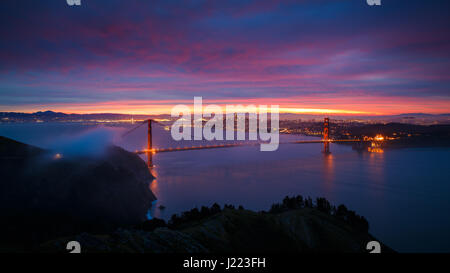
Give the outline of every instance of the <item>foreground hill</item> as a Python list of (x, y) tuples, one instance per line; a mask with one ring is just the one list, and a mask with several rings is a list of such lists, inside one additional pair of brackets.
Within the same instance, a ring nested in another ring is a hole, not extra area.
[(51, 152), (18, 142), (4, 137), (0, 137), (0, 169), (2, 176), (0, 183), (0, 212), (2, 216), (2, 222), (0, 226), (0, 250), (15, 247), (31, 247), (49, 239), (86, 231), (95, 232), (113, 230), (120, 226), (134, 224), (144, 221), (152, 201), (156, 199), (148, 187), (153, 178), (149, 172), (144, 161), (134, 154), (114, 146), (108, 147), (103, 154), (96, 156), (82, 156), (66, 158), (60, 156), (56, 156)]
[[(167, 224), (163, 221), (158, 219), (149, 221), (137, 226), (118, 230), (112, 233), (96, 235), (85, 233), (48, 242), (42, 245), (40, 250), (44, 252), (65, 252), (67, 242), (74, 240), (79, 242), (82, 247), (82, 252), (101, 252), (162, 253), (256, 253), (283, 252), (367, 252), (366, 247), (367, 243), (376, 239), (368, 233), (365, 226), (348, 220), (351, 213), (338, 217), (339, 212), (333, 215), (317, 207), (301, 206), (303, 207), (277, 209), (270, 212), (253, 212), (242, 208), (238, 209), (228, 206), (222, 210), (216, 205), (205, 212), (203, 207), (201, 211), (195, 209), (185, 213), (179, 218), (175, 217)], [(382, 245), (382, 252), (393, 252), (388, 246)]]

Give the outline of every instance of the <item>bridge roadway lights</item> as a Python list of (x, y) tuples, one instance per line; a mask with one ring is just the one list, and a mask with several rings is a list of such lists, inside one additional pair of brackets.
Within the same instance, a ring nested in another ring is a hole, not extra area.
[[(145, 152), (147, 155), (148, 159), (147, 163), (149, 168), (153, 167), (152, 159), (153, 153), (159, 152), (170, 151), (181, 150), (204, 149), (212, 148), (240, 146), (244, 144), (228, 144), (205, 146), (191, 147), (187, 147), (180, 149), (175, 149), (171, 148), (165, 149), (152, 149), (152, 121), (150, 118), (147, 122), (148, 126), (147, 143), (147, 148)], [(329, 117), (324, 118), (324, 124), (323, 137), (324, 147), (323, 154), (331, 154), (329, 146), (330, 145), (329, 132)], [(311, 141), (312, 143), (316, 141)]]

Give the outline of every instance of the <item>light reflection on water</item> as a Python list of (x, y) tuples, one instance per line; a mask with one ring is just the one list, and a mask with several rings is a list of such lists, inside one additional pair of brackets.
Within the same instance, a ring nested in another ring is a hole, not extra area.
[[(154, 156), (154, 173), (157, 178), (149, 186), (158, 198), (151, 211), (153, 217), (168, 219), (173, 214), (204, 205), (209, 206), (216, 202), (222, 205), (226, 203), (243, 206), (250, 209), (259, 210), (269, 209), (272, 203), (281, 201), (284, 196), (300, 194), (313, 197), (325, 197), (335, 204), (343, 203), (349, 208), (364, 216), (369, 220), (371, 233), (395, 249), (401, 251), (450, 251), (450, 217), (448, 213), (450, 209), (450, 170), (448, 166), (450, 159), (450, 148), (422, 148), (387, 150), (382, 153), (356, 152), (348, 145), (331, 144), (331, 155), (322, 154), (322, 144), (283, 144), (276, 152), (260, 152), (257, 146), (161, 153)], [(78, 124), (58, 124), (0, 124), (0, 134), (21, 141), (44, 147), (55, 137), (62, 137), (86, 130), (86, 126)], [(144, 126), (125, 139), (117, 139), (117, 144), (131, 151), (144, 148), (146, 128)], [(189, 143), (177, 143), (171, 140), (169, 135), (163, 129), (155, 127), (154, 145), (160, 148), (166, 147), (189, 146)], [(282, 141), (293, 138), (308, 139), (305, 137), (282, 136)], [(161, 205), (166, 206), (164, 210), (157, 209)]]
[(323, 162), (324, 182), (326, 193), (329, 194), (333, 191), (334, 174), (333, 154), (324, 154), (323, 158)]

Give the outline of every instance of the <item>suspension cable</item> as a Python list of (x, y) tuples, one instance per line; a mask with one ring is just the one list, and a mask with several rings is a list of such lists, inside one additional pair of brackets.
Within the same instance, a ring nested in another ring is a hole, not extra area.
[(121, 139), (122, 138), (139, 128), (139, 127), (143, 125), (150, 120), (153, 122), (151, 123), (155, 123), (161, 126), (166, 126), (161, 123), (152, 119), (147, 119), (143, 121), (139, 124), (133, 128), (127, 131), (121, 135)]

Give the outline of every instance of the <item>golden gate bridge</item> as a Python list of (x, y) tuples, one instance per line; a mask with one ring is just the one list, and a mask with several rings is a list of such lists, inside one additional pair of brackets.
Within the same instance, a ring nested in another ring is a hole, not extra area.
[[(152, 119), (147, 119), (137, 126), (126, 132), (121, 136), (123, 137), (127, 135), (135, 130), (141, 126), (147, 123), (147, 149), (139, 150), (134, 151), (137, 154), (147, 154), (147, 164), (150, 169), (153, 165), (153, 155), (157, 153), (171, 152), (193, 150), (195, 150), (225, 148), (259, 145), (262, 143), (258, 142), (253, 142), (221, 144), (203, 145), (171, 148), (173, 147), (165, 148), (153, 148), (152, 129), (152, 124), (159, 124), (159, 122)], [(330, 143), (343, 142), (350, 142), (356, 143), (371, 142), (370, 140), (352, 139), (334, 139), (330, 138), (329, 133), (329, 118), (324, 118), (323, 134), (323, 138), (319, 140), (304, 140), (285, 142), (281, 142), (278, 144), (297, 144), (320, 143), (324, 144), (322, 152), (326, 154), (330, 154)]]

